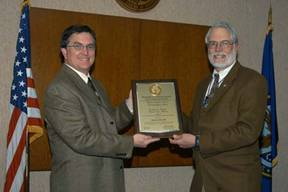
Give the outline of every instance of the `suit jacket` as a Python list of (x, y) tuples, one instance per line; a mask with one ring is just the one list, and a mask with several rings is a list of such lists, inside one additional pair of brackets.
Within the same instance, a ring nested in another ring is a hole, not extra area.
[(126, 127), (133, 118), (124, 102), (116, 109), (113, 109), (100, 83), (93, 78), (92, 81), (97, 90), (99, 98), (95, 93), (74, 71), (65, 65), (63, 65), (62, 69), (47, 89), (45, 97), (45, 113), (49, 139), (52, 155), (52, 167), (50, 181), (51, 192), (91, 192), (100, 191), (102, 192), (125, 191), (123, 168), (123, 163), (122, 159), (131, 157), (133, 146), (133, 140), (131, 136), (119, 135), (117, 131), (122, 128)]
[(218, 191), (225, 192), (256, 192), (260, 191), (261, 176), (260, 157), (258, 143), (258, 138), (263, 126), (265, 111), (267, 100), (267, 87), (265, 78), (255, 71), (244, 67), (236, 63), (225, 78), (222, 84), (216, 91), (206, 107), (202, 106), (206, 90), (211, 79), (211, 76), (206, 78), (199, 84), (195, 99), (191, 116), (190, 128), (192, 133), (200, 135), (200, 147), (193, 150), (193, 157), (195, 168), (195, 173), (191, 187), (191, 192), (201, 192), (202, 184), (207, 192), (214, 192)]

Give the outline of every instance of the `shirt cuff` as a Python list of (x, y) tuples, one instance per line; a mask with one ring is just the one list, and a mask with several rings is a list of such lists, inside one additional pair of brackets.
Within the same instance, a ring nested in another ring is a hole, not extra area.
[(129, 110), (132, 115), (133, 113), (133, 103), (128, 101), (130, 100), (128, 99), (126, 99), (126, 105)]

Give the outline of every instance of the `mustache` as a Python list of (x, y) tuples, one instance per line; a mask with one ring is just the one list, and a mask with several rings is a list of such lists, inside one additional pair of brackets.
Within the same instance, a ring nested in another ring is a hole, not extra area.
[[(223, 69), (231, 65), (236, 62), (237, 56), (237, 52), (235, 51), (233, 51), (229, 53), (220, 52), (214, 53), (210, 53), (208, 57), (211, 65), (216, 68), (220, 68)], [(218, 62), (214, 60), (218, 59), (215, 57), (221, 57), (220, 59), (224, 61)]]
[(210, 53), (210, 55), (215, 56), (225, 56), (229, 55), (229, 54), (222, 52), (219, 52), (215, 53)]

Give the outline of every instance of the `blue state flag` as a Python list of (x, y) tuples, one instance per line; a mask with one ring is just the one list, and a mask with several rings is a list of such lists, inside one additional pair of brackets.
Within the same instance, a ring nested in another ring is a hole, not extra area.
[(266, 78), (268, 85), (268, 94), (264, 125), (260, 139), (261, 164), (262, 166), (262, 183), (261, 192), (272, 192), (272, 168), (276, 165), (277, 161), (277, 154), (278, 132), (276, 107), (275, 79), (274, 77), (273, 54), (272, 29), (267, 33), (265, 41), (263, 54), (262, 69), (262, 75)]

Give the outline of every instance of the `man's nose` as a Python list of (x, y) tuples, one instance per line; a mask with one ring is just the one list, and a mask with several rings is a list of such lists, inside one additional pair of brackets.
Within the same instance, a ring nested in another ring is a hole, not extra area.
[(86, 56), (88, 54), (89, 50), (87, 46), (83, 46), (83, 49), (82, 47), (81, 52), (85, 54)]
[(221, 43), (217, 43), (215, 48), (216, 49), (214, 50), (218, 52), (223, 50), (223, 45), (222, 47)]

